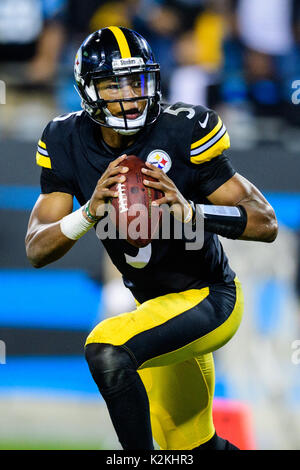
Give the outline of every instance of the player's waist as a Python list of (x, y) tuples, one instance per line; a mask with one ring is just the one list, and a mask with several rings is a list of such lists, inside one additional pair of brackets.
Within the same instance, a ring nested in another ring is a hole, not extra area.
[(176, 281), (173, 278), (168, 281), (164, 280), (164, 282), (159, 283), (157, 280), (151, 283), (148, 281), (143, 282), (140, 278), (138, 283), (123, 276), (123, 281), (126, 287), (129, 288), (134, 298), (140, 303), (142, 303), (148, 300), (172, 293), (176, 293), (191, 289), (201, 289), (209, 286), (211, 290), (214, 290), (228, 292), (233, 289), (235, 289), (235, 279), (238, 281), (234, 272), (231, 269), (224, 273), (222, 278), (200, 279), (198, 278), (180, 279)]

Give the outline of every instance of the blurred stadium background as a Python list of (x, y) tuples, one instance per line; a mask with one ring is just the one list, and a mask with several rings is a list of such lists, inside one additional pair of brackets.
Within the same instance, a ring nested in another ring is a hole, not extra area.
[(217, 110), (228, 128), (232, 145), (229, 154), (237, 171), (256, 184), (274, 207), (280, 224), (279, 238), (271, 245), (239, 241), (221, 240), (244, 287), (246, 304), (243, 323), (230, 343), (215, 353), (216, 373), (216, 421), (220, 427), (227, 423), (227, 430), (245, 436), (244, 448), (267, 449), (300, 449), (300, 359), (299, 350), (300, 246), (300, 107), (297, 103), (297, 82), (300, 78), (300, 3), (292, 0), (127, 0), (120, 1), (81, 0), (0, 0), (0, 72), (2, 94), (0, 101), (0, 216), (1, 220), (0, 247), (0, 353), (0, 449), (120, 449), (104, 404), (93, 382), (83, 357), (83, 347), (86, 336), (96, 323), (107, 316), (126, 311), (132, 302), (93, 233), (87, 233), (61, 261), (40, 270), (32, 269), (25, 256), (24, 241), (30, 211), (39, 193), (39, 170), (35, 163), (35, 146), (46, 123), (57, 115), (78, 110), (81, 104), (73, 86), (72, 68), (75, 52), (88, 33), (108, 25), (126, 26), (135, 29), (148, 39), (161, 66), (164, 100), (204, 104)]

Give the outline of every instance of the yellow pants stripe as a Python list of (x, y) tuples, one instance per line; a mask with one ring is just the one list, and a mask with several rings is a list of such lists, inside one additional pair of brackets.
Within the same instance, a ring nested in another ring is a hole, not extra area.
[(194, 307), (209, 295), (209, 287), (201, 289), (195, 289), (189, 290), (179, 293), (174, 293), (158, 297), (145, 302), (137, 307), (135, 311), (122, 314), (105, 320), (98, 324), (90, 334), (87, 339), (86, 344), (93, 343), (108, 343), (117, 346), (125, 343), (134, 336), (147, 330), (154, 328), (179, 315), (185, 311)]
[(138, 369), (141, 369), (149, 367), (164, 366), (187, 360), (192, 357), (208, 353), (217, 350), (228, 342), (238, 329), (242, 317), (244, 304), (242, 290), (239, 281), (235, 280), (236, 288), (236, 302), (233, 310), (231, 314), (225, 322), (215, 329), (198, 339), (176, 350), (151, 359), (143, 363)]
[[(206, 298), (209, 294), (209, 287), (201, 289), (193, 289), (178, 293), (172, 293), (149, 300), (138, 306), (136, 310), (118, 315), (107, 319), (98, 324), (92, 331), (87, 338), (86, 345), (92, 343), (107, 343), (116, 346), (124, 344), (129, 340), (138, 334), (161, 325), (188, 310), (194, 307)], [(167, 365), (174, 362), (183, 361), (195, 355), (202, 354), (215, 350), (224, 345), (236, 331), (240, 323), (243, 310), (243, 302), (242, 291), (239, 280), (235, 279), (236, 289), (236, 301), (234, 309), (228, 319), (217, 328), (198, 339), (186, 345), (179, 349), (151, 359), (142, 364), (140, 368), (150, 367), (162, 365)]]
[(107, 28), (111, 30), (115, 37), (117, 41), (120, 50), (121, 56), (122, 59), (131, 57), (131, 55), (128, 43), (126, 38), (124, 34), (120, 28), (118, 27), (112, 26), (112, 27)]

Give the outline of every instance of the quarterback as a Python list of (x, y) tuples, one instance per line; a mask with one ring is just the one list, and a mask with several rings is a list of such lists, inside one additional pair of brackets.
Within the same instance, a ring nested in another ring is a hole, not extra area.
[[(137, 32), (121, 27), (111, 26), (92, 33), (80, 47), (75, 59), (75, 78), (83, 109), (54, 119), (47, 125), (38, 143), (36, 160), (41, 169), (41, 193), (31, 213), (26, 238), (27, 257), (35, 268), (40, 268), (59, 259), (89, 230), (101, 221), (108, 201), (118, 197), (113, 185), (126, 181), (127, 167), (122, 164), (127, 155), (136, 155), (145, 162), (143, 185), (158, 189), (164, 195), (156, 201), (156, 205), (166, 205), (173, 216), (183, 224), (193, 224), (200, 212), (204, 222), (204, 243), (198, 250), (187, 250), (185, 239), (153, 239), (149, 245), (140, 249), (120, 238), (107, 238), (102, 241), (112, 261), (122, 274), (124, 283), (136, 301), (136, 310), (102, 320), (88, 336), (85, 346), (85, 356), (92, 376), (105, 401), (116, 433), (123, 449), (154, 449), (154, 439), (162, 450), (228, 450), (237, 448), (216, 434), (212, 418), (214, 387), (213, 352), (229, 341), (238, 329), (243, 314), (243, 296), (240, 282), (231, 268), (217, 235), (233, 239), (270, 242), (276, 239), (278, 228), (274, 210), (255, 186), (235, 171), (224, 151), (231, 146), (226, 127), (216, 112), (203, 106), (183, 103), (162, 104), (160, 88), (160, 69), (147, 42)], [(74, 196), (82, 207), (73, 211)]]

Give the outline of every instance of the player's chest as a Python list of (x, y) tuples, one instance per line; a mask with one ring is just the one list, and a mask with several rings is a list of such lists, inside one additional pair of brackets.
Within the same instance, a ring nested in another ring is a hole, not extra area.
[[(163, 171), (174, 183), (181, 193), (188, 196), (193, 179), (193, 169), (187, 164), (186, 147), (183, 143), (181, 145), (169, 137), (165, 135), (160, 138), (147, 138), (139, 141), (134, 145), (124, 151), (124, 153), (136, 155), (144, 161), (152, 164)], [(94, 146), (93, 148), (87, 146), (78, 153), (76, 160), (77, 171), (76, 172), (77, 181), (83, 194), (89, 199), (98, 181), (106, 170), (108, 166), (117, 156), (111, 155), (101, 149)]]

